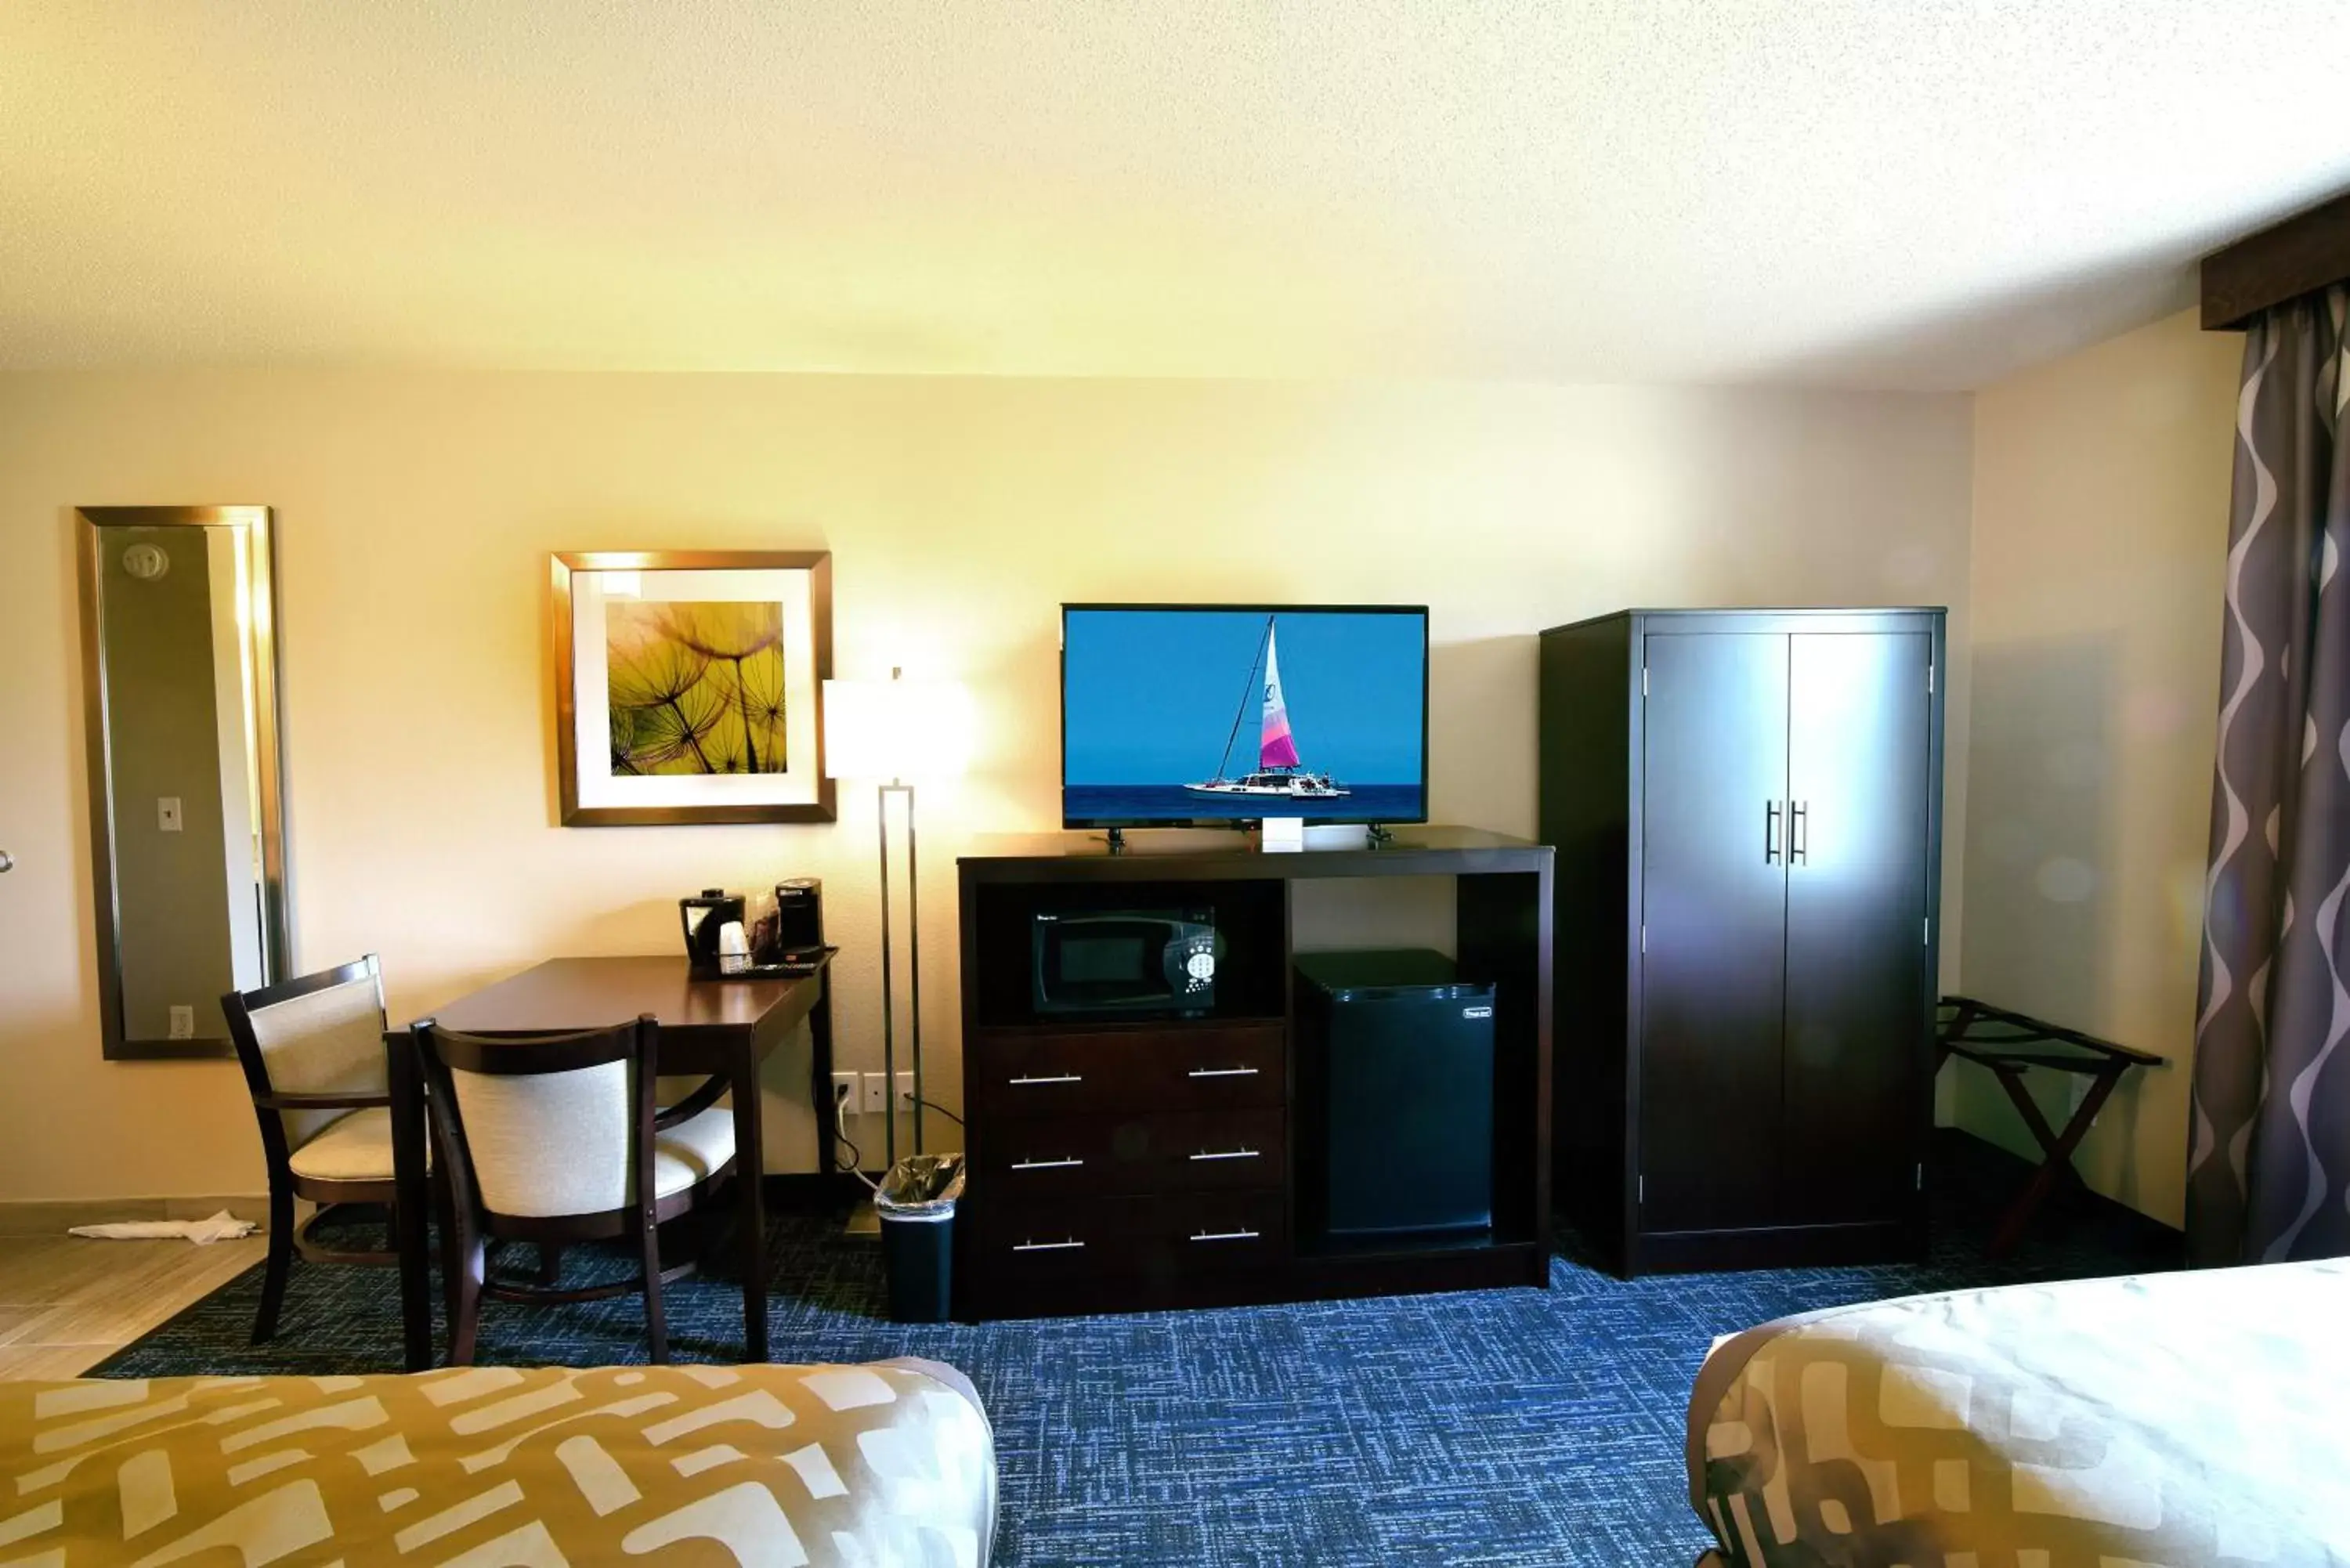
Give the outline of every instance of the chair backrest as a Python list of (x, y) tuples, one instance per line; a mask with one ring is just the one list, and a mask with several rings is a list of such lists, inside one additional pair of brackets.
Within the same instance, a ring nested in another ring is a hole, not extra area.
[[(230, 993), (221, 1000), (229, 1031), (252, 1094), (380, 1094), (388, 1092), (384, 1005), (379, 959), (372, 952), (353, 962), (254, 991)], [(289, 1154), (349, 1111), (341, 1109), (273, 1112), (260, 1109), (265, 1144), (273, 1125), (280, 1129)]]
[(498, 1216), (536, 1219), (608, 1213), (637, 1206), (652, 1189), (658, 1024), (650, 1015), (609, 1029), (556, 1035), (472, 1035), (442, 1029), (431, 1019), (413, 1025), (412, 1035), (458, 1201)]

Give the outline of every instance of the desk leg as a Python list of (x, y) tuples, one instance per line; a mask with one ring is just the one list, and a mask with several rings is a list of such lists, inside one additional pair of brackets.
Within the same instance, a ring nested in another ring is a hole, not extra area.
[(741, 1263), (745, 1327), (745, 1360), (764, 1363), (769, 1359), (762, 1115), (757, 1054), (746, 1045), (740, 1054), (731, 1078), (735, 1127)]
[(388, 1041), (388, 1081), (395, 1181), (394, 1228), (399, 1263), (405, 1364), (410, 1372), (427, 1370), (432, 1363), (429, 1245), (427, 1229), (428, 1198), (423, 1093), (410, 1040), (400, 1038)]
[(816, 1116), (818, 1167), (818, 1194), (827, 1193), (838, 1168), (837, 1153), (838, 1116), (832, 1089), (833, 1056), (832, 1022), (829, 993), (829, 964), (817, 971), (818, 996), (809, 1014), (812, 1064), (812, 1096)]

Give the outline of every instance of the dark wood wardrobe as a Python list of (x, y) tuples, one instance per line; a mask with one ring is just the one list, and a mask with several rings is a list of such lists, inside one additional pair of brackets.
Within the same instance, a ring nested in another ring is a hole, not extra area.
[(1923, 1248), (1938, 960), (1945, 612), (1940, 609), (1626, 611), (1544, 633), (1540, 662), (1540, 837), (1555, 847), (1555, 1209), (1622, 1273), (1914, 1257)]

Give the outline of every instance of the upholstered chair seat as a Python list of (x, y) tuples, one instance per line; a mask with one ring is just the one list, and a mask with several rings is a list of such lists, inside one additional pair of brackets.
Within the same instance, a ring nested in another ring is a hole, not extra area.
[(389, 1110), (370, 1107), (349, 1112), (319, 1130), (289, 1154), (288, 1165), (294, 1174), (317, 1180), (351, 1182), (381, 1182), (393, 1180), (394, 1169), (390, 1118)]
[(371, 1108), (350, 1113), (327, 1125), (289, 1153), (289, 1168), (297, 1175), (326, 1180), (390, 1180), (393, 1175), (391, 1135), (389, 1110)]
[(657, 1136), (654, 1155), (654, 1186), (656, 1198), (668, 1198), (715, 1178), (733, 1161), (736, 1154), (735, 1128), (731, 1101), (723, 1101)]

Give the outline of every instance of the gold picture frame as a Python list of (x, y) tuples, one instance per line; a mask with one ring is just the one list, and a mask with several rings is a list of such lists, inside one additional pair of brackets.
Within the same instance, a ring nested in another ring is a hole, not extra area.
[(823, 764), (822, 684), (832, 674), (829, 552), (736, 551), (560, 552), (550, 558), (550, 624), (556, 680), (560, 819), (565, 826), (831, 822), (837, 818), (835, 787)]

